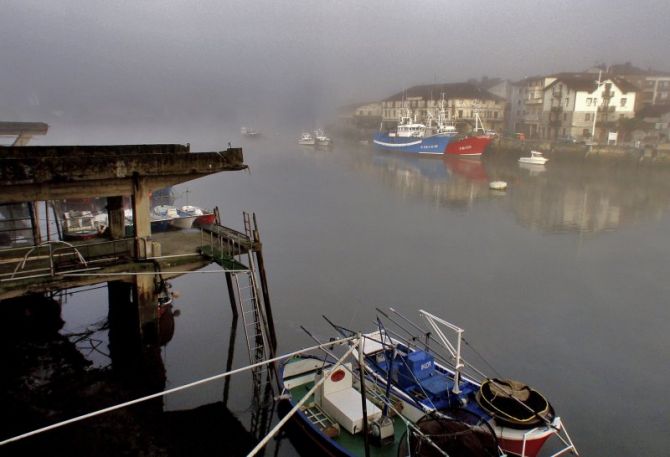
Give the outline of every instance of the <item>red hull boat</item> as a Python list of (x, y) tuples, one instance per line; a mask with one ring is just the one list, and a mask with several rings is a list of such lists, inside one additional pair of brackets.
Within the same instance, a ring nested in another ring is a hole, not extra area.
[(491, 136), (485, 135), (475, 136), (467, 137), (461, 140), (450, 142), (447, 146), (445, 152), (446, 155), (470, 156), (481, 156), (493, 139)]

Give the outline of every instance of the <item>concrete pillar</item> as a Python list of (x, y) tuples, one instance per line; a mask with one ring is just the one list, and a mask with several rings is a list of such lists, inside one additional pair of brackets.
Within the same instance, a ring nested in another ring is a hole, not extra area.
[(31, 220), (34, 245), (39, 245), (42, 241), (41, 235), (40, 224), (39, 210), (37, 202), (27, 202)]
[(135, 247), (135, 254), (137, 259), (142, 259), (151, 256), (151, 244), (150, 237), (151, 233), (150, 216), (150, 201), (149, 190), (146, 184), (146, 179), (134, 173), (133, 177), (132, 208), (133, 212)]
[(144, 333), (157, 333), (157, 310), (158, 304), (153, 275), (144, 275), (135, 275), (135, 301), (137, 305), (139, 320), (139, 326), (145, 339), (152, 336)]
[(108, 221), (110, 240), (116, 240), (125, 237), (125, 223), (123, 203), (123, 196), (114, 196), (112, 197), (107, 197), (107, 203)]

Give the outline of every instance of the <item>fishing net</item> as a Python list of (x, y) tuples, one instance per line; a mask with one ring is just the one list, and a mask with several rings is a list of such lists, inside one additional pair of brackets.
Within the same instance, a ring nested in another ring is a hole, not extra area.
[[(453, 415), (449, 412), (450, 417), (426, 415), (415, 424), (420, 431), (409, 429), (401, 439), (398, 451), (398, 457), (432, 457), (443, 456), (445, 452), (449, 457), (486, 457), (498, 455), (498, 445), (493, 431), (487, 423), (478, 416), (465, 410), (456, 410)], [(441, 451), (435, 448), (431, 442), (435, 444)]]

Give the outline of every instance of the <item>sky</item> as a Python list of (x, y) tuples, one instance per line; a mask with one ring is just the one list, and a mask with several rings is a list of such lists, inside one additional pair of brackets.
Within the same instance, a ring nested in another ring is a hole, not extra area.
[(513, 79), (561, 71), (579, 71), (601, 62), (614, 63), (630, 62), (639, 67), (670, 71), (670, 30), (666, 25), (670, 14), (670, 1), (572, 0), (444, 1), (348, 0), (336, 1), (172, 0), (4, 0), (0, 24), (0, 46), (3, 63), (0, 69), (0, 121), (40, 121), (65, 124), (127, 124), (193, 122), (239, 124), (245, 121), (283, 123), (332, 116), (337, 106), (382, 99), (412, 85), (439, 82), (457, 82), (484, 76)]

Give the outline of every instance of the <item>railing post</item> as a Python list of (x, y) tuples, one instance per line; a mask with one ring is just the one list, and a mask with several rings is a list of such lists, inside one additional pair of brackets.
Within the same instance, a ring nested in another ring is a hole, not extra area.
[(53, 258), (52, 246), (51, 243), (48, 243), (49, 253), (50, 269), (50, 273), (52, 277), (56, 274), (55, 273)]

